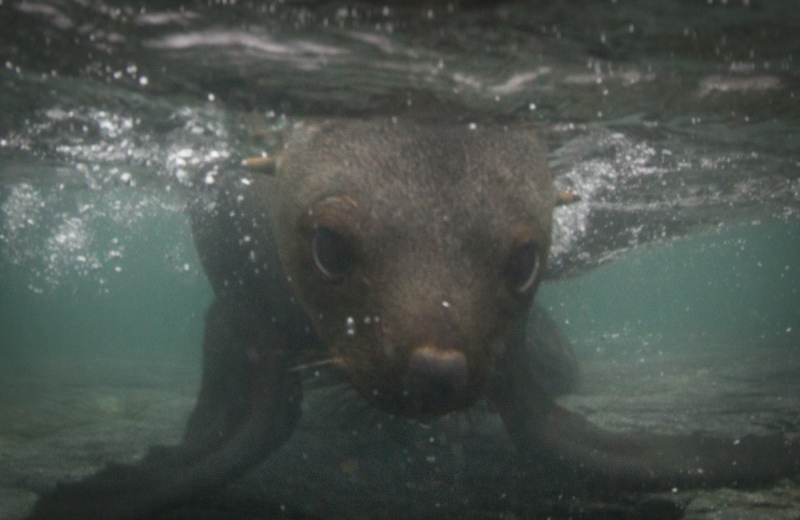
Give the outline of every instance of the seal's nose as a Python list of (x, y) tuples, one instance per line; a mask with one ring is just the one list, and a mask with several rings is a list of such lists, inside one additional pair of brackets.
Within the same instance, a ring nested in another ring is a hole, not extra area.
[(465, 400), (468, 387), (468, 378), (467, 361), (464, 353), (454, 350), (441, 350), (429, 345), (416, 348), (411, 354), (405, 384), (414, 408), (424, 414), (439, 414), (454, 410)]

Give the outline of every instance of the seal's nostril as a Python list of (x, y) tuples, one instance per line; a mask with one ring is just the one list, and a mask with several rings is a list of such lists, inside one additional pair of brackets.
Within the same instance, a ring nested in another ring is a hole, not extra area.
[(464, 399), (468, 382), (468, 375), (466, 358), (463, 353), (455, 350), (440, 350), (428, 345), (414, 349), (412, 353), (409, 362), (406, 385), (412, 398), (418, 406), (431, 412), (446, 411), (455, 407)]

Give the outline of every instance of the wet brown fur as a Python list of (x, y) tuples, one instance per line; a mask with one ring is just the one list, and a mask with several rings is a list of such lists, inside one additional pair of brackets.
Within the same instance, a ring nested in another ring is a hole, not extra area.
[[(500, 128), (468, 129), (466, 125), (452, 126), (353, 121), (307, 124), (296, 130), (280, 160), (276, 181), (279, 201), (274, 208), (276, 238), (286, 272), (322, 340), (342, 362), (356, 389), (367, 399), (391, 412), (399, 413), (400, 385), (411, 349), (428, 344), (442, 350), (457, 350), (466, 353), (473, 399), (486, 390), (509, 323), (525, 313), (533, 293), (517, 296), (503, 277), (505, 263), (514, 246), (525, 237), (537, 237), (542, 257), (546, 259), (555, 194), (541, 148), (531, 132), (510, 133)], [(350, 236), (357, 253), (356, 265), (345, 279), (333, 284), (322, 280), (311, 262), (311, 235), (318, 224), (339, 227)], [(346, 335), (347, 318), (354, 320), (355, 335)]]

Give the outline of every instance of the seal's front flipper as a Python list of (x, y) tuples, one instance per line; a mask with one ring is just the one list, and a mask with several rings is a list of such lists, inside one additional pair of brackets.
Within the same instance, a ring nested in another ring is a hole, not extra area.
[(248, 421), (236, 435), (217, 450), (198, 460), (192, 460), (180, 448), (166, 449), (162, 448), (151, 452), (141, 463), (134, 465), (112, 464), (99, 473), (83, 481), (67, 484), (61, 483), (53, 490), (43, 495), (30, 516), (30, 520), (127, 520), (156, 518), (158, 513), (192, 500), (219, 487), (256, 464), (262, 458), (251, 455), (263, 451), (264, 434), (270, 431), (263, 416)]
[(507, 349), (488, 396), (496, 405), (510, 434), (524, 455), (530, 457), (531, 463), (563, 480), (558, 487), (571, 489), (580, 488), (604, 494), (632, 491), (727, 485), (753, 485), (766, 483), (779, 477), (800, 474), (800, 442), (780, 434), (765, 436), (750, 435), (735, 439), (727, 439), (698, 433), (684, 436), (656, 434), (637, 431), (620, 433), (606, 431), (593, 425), (585, 417), (557, 405), (530, 368), (530, 348), (524, 348), (525, 326), (521, 325)]
[[(181, 446), (153, 448), (143, 460), (134, 465), (115, 464), (80, 482), (60, 485), (42, 496), (32, 512), (31, 520), (128, 520), (157, 518), (160, 513), (194, 500), (225, 485), (254, 467), (288, 438), (300, 415), (301, 390), (299, 376), (291, 370), (291, 363), (282, 352), (275, 349), (252, 349), (246, 348), (261, 335), (236, 318), (236, 314), (217, 300), (210, 310), (207, 318), (203, 383), (197, 407), (190, 420), (184, 442)], [(244, 369), (244, 376), (237, 370)]]
[(567, 478), (573, 477), (573, 484), (605, 494), (629, 491), (647, 491), (706, 487), (752, 485), (764, 484), (781, 477), (800, 473), (800, 443), (781, 434), (763, 436), (748, 435), (734, 440), (700, 433), (682, 436), (639, 432), (609, 432), (596, 427), (585, 418), (558, 405), (554, 405), (543, 422), (532, 432), (525, 428), (517, 429), (518, 441), (525, 451), (545, 463), (555, 464)]

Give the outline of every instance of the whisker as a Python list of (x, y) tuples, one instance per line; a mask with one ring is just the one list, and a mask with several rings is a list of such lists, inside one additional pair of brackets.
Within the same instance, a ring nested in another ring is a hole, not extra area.
[(301, 364), (289, 369), (290, 372), (295, 372), (307, 370), (313, 368), (317, 368), (323, 366), (341, 364), (343, 358), (337, 357), (332, 358), (310, 362), (309, 363)]

